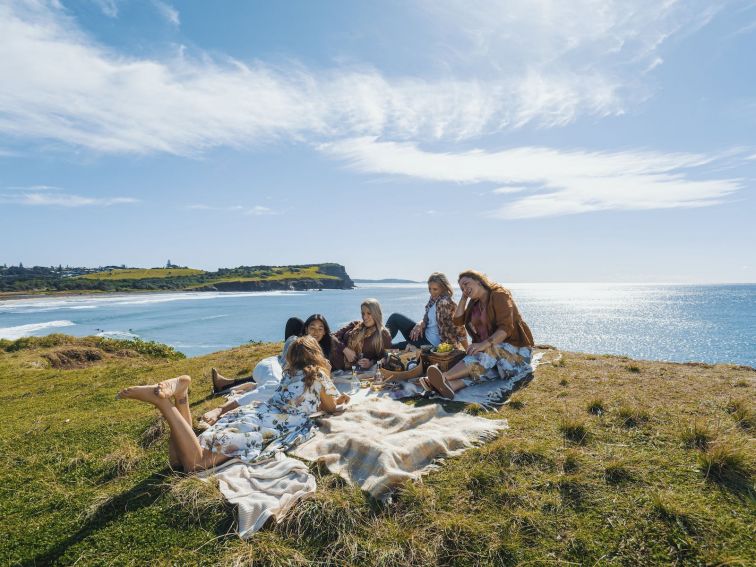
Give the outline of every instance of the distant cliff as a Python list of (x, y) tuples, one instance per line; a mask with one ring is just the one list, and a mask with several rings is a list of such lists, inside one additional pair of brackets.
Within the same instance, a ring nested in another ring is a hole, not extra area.
[(233, 268), (221, 268), (214, 272), (175, 266), (163, 268), (133, 268), (110, 266), (97, 269), (60, 267), (0, 267), (0, 295), (10, 295), (20, 293), (45, 293), (159, 291), (247, 291), (325, 289), (353, 289), (354, 283), (342, 265), (334, 263), (281, 266), (240, 266)]

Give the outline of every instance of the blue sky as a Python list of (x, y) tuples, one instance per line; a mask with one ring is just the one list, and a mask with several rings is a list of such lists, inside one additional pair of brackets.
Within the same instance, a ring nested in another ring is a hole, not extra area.
[(199, 268), (333, 261), (343, 263), (353, 277), (424, 277), (435, 269), (453, 274), (467, 267), (479, 268), (501, 281), (756, 282), (756, 197), (756, 6), (753, 2), (555, 1), (219, 2), (142, 0), (0, 1), (0, 263), (158, 266), (167, 261)]

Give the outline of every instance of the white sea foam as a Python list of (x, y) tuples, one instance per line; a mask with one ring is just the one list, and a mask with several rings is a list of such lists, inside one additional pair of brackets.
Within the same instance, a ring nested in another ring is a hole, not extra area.
[(53, 311), (63, 309), (95, 309), (102, 306), (155, 304), (179, 301), (198, 301), (244, 297), (263, 297), (283, 295), (302, 295), (310, 292), (304, 291), (285, 291), (277, 290), (262, 292), (192, 292), (129, 294), (115, 294), (92, 296), (78, 296), (52, 299), (48, 298), (13, 300), (7, 300), (0, 302), (0, 313), (29, 313)]
[(57, 320), (48, 322), (28, 324), (12, 327), (0, 328), (0, 338), (15, 340), (19, 338), (32, 335), (36, 332), (49, 328), (73, 326), (76, 324), (71, 321), (65, 320)]

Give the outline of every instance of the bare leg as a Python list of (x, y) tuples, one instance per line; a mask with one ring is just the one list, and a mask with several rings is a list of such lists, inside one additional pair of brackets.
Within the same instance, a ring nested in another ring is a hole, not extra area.
[(120, 398), (134, 399), (152, 404), (158, 408), (168, 423), (170, 428), (177, 456), (186, 472), (192, 472), (212, 467), (229, 459), (224, 455), (213, 453), (202, 448), (191, 427), (179, 410), (169, 400), (158, 395), (159, 389), (158, 384), (147, 386), (136, 386), (122, 390), (119, 394)]
[[(158, 396), (167, 398), (173, 395), (175, 405), (182, 417), (186, 420), (190, 427), (192, 426), (192, 417), (189, 409), (188, 394), (188, 389), (192, 379), (187, 375), (182, 376), (161, 382), (157, 385)], [(173, 468), (178, 468), (182, 465), (178, 455), (177, 444), (173, 430), (171, 429), (169, 441), (169, 465)]]
[(453, 367), (443, 374), (450, 381), (455, 381), (469, 376), (470, 372), (468, 368), (462, 360)]

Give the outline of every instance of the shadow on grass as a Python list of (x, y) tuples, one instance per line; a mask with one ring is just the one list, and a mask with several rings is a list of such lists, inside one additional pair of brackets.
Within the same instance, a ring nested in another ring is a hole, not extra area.
[(66, 553), (70, 547), (77, 544), (115, 520), (121, 518), (125, 513), (150, 506), (158, 500), (168, 489), (164, 479), (174, 471), (167, 467), (161, 471), (156, 472), (127, 491), (112, 498), (102, 505), (90, 516), (81, 523), (81, 527), (76, 532), (47, 551), (33, 558), (28, 564), (33, 565), (47, 565), (55, 562)]

